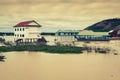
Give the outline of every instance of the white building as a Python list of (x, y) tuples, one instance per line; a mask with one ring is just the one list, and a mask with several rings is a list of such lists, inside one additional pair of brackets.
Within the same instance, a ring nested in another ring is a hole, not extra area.
[(41, 25), (39, 25), (36, 21), (32, 20), (33, 21), (27, 21), (21, 22), (14, 26), (14, 41), (17, 42), (15, 41), (26, 42), (36, 42), (40, 37), (41, 39), (40, 33), (40, 29)]
[(74, 41), (76, 41), (75, 37), (79, 32), (81, 30), (58, 30), (55, 35), (56, 36), (55, 40), (56, 44), (65, 45), (74, 45)]
[(58, 30), (56, 33), (56, 41), (59, 42), (71, 42), (76, 40), (74, 36), (78, 34), (79, 32), (79, 30)]

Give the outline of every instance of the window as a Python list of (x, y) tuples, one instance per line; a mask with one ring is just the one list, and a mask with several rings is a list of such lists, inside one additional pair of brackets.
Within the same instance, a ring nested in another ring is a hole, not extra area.
[(64, 35), (64, 33), (61, 33), (61, 35)]
[(20, 30), (21, 32), (21, 27)]
[(16, 32), (16, 27), (15, 30)]
[(73, 35), (73, 33), (70, 34)]
[(24, 32), (24, 27), (23, 30)]
[(69, 34), (70, 33), (66, 33), (67, 37)]
[(21, 37), (24, 37), (24, 35), (23, 33)]

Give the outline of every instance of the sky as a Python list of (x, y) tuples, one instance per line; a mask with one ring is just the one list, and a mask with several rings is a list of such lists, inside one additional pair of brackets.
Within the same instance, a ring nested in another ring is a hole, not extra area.
[(78, 29), (82, 29), (102, 20), (112, 18), (120, 18), (120, 9), (119, 11), (120, 5), (120, 0), (0, 0), (0, 32), (12, 32), (13, 30), (13, 26), (20, 22), (24, 21), (33, 20), (37, 21), (38, 23), (42, 25), (41, 29), (41, 32), (52, 32), (56, 31), (60, 29), (62, 30), (69, 29), (77, 30)]

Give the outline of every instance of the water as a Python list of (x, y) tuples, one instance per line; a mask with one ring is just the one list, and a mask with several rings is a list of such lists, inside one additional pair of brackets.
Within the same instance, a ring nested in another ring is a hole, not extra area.
[(4, 53), (7, 59), (6, 58), (5, 62), (0, 62), (0, 80), (120, 80), (120, 55), (106, 54), (93, 54), (95, 53), (87, 54), (52, 54), (40, 52), (7, 52), (9, 53)]

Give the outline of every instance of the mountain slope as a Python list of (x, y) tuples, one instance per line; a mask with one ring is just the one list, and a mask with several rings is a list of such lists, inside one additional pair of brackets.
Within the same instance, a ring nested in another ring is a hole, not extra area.
[(120, 30), (120, 18), (112, 18), (114, 19), (109, 19), (101, 21), (86, 28), (84, 29), (87, 30), (91, 30), (97, 32), (107, 32), (112, 30), (117, 31), (119, 28)]

